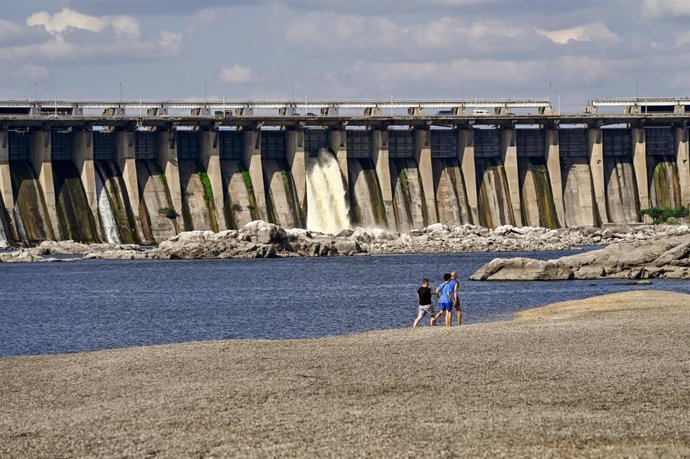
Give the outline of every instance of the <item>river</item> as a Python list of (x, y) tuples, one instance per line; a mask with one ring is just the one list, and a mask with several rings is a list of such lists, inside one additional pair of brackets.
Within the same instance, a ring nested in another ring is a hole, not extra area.
[[(515, 311), (555, 302), (633, 289), (654, 288), (690, 293), (690, 281), (655, 280), (651, 286), (640, 286), (618, 280), (534, 282), (471, 282), (466, 279), (479, 266), (497, 256), (518, 256), (526, 254), (430, 254), (319, 258), (175, 261), (85, 261), (65, 263), (0, 264), (0, 355), (18, 355), (72, 352), (190, 341), (249, 338), (271, 339), (319, 337), (410, 326), (417, 312), (415, 294), (421, 277), (430, 277), (436, 286), (444, 272), (458, 270), (461, 278), (460, 292), (466, 324), (510, 319)], [(546, 259), (558, 257), (568, 252), (528, 253), (532, 257)]]

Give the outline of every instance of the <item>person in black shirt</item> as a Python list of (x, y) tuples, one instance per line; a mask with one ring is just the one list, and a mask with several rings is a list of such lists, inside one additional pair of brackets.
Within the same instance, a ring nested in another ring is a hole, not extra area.
[(429, 280), (425, 278), (422, 281), (422, 286), (417, 290), (418, 308), (418, 315), (413, 324), (413, 328), (417, 326), (418, 324), (427, 313), (430, 317), (430, 325), (435, 325), (435, 312), (432, 303), (432, 292), (429, 286)]

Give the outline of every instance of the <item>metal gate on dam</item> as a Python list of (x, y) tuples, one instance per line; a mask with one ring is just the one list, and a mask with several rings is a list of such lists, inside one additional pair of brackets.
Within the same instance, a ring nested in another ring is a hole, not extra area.
[[(31, 244), (47, 239), (155, 243), (185, 230), (225, 230), (259, 218), (289, 227), (305, 227), (307, 211), (307, 168), (313, 158), (326, 153), (338, 163), (354, 226), (382, 226), (401, 232), (438, 222), (453, 225), (469, 223), (491, 227), (508, 224), (552, 227), (641, 223), (640, 210), (651, 207), (676, 208), (690, 206), (689, 134), (690, 102), (683, 99), (647, 101), (593, 101), (583, 114), (555, 115), (547, 101), (400, 101), (386, 105), (378, 101), (313, 103), (305, 116), (286, 102), (246, 102), (217, 107), (202, 102), (158, 103), (139, 107), (140, 115), (129, 116), (136, 103), (80, 102), (54, 102), (54, 111), (43, 110), (40, 103), (0, 101), (4, 113), (0, 117), (0, 222), (10, 243)], [(603, 113), (605, 107), (624, 107), (623, 113)], [(256, 113), (277, 109), (278, 115)], [(171, 114), (175, 108), (192, 114)]]

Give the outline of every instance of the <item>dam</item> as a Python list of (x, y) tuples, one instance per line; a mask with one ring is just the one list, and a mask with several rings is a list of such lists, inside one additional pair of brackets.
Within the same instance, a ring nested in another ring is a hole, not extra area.
[(184, 230), (232, 230), (258, 218), (284, 226), (332, 232), (357, 226), (406, 231), (436, 223), (451, 225), (574, 227), (643, 222), (640, 211), (651, 207), (677, 208), (690, 206), (690, 171), (688, 143), (689, 99), (594, 99), (582, 114), (557, 114), (546, 99), (479, 101), (314, 101), (301, 104), (290, 101), (219, 102), (197, 101), (0, 101), (0, 245), (32, 245), (44, 240), (156, 244)]

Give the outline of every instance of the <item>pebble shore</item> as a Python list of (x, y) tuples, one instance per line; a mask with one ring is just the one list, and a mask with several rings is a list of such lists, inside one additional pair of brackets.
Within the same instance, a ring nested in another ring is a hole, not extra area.
[(266, 341), (250, 340), (191, 343), (62, 355), (0, 358), (0, 457), (572, 457), (690, 457), (690, 295), (656, 291), (635, 291), (548, 306), (519, 314), (515, 321), (457, 327), (424, 327), (309, 340)]

